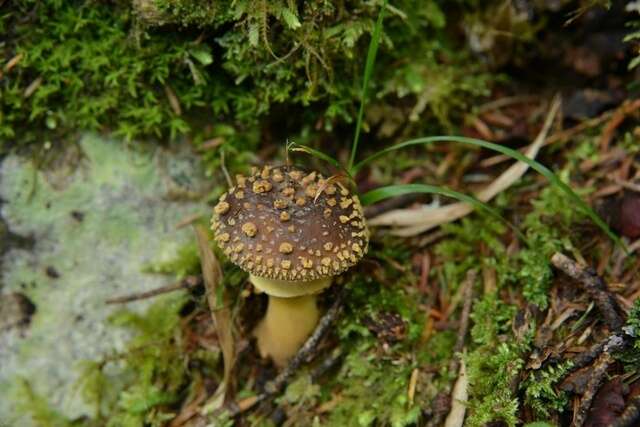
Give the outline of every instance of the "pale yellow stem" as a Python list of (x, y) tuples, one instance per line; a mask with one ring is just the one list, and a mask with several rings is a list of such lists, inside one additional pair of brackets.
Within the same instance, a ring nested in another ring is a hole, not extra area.
[(283, 298), (270, 295), (267, 312), (254, 331), (257, 340), (258, 348), (262, 357), (271, 357), (277, 367), (283, 367), (287, 362), (299, 349), (315, 328), (319, 319), (319, 313), (316, 303), (316, 294), (287, 298)]

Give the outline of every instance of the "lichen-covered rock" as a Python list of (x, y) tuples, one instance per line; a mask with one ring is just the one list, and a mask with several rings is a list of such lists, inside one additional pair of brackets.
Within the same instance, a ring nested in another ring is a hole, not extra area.
[[(193, 157), (174, 153), (170, 156), (157, 148), (152, 154), (138, 152), (94, 136), (86, 136), (80, 143), (82, 159), (76, 168), (68, 168), (63, 177), (59, 165), (53, 174), (36, 171), (31, 160), (9, 155), (0, 164), (0, 215), (12, 238), (0, 241), (0, 298), (0, 318), (12, 314), (17, 322), (7, 323), (0, 332), (0, 419), (10, 425), (30, 426), (28, 417), (19, 414), (15, 392), (20, 380), (25, 379), (35, 393), (46, 398), (50, 404), (68, 417), (73, 418), (89, 413), (80, 393), (72, 387), (78, 376), (78, 362), (124, 349), (128, 337), (125, 332), (106, 323), (115, 307), (104, 304), (107, 298), (158, 287), (170, 280), (162, 276), (143, 273), (144, 265), (172, 258), (191, 236), (188, 229), (177, 230), (175, 226), (186, 217), (199, 213), (209, 215), (205, 204), (194, 200), (203, 187), (198, 165), (193, 163)], [(128, 308), (142, 309), (148, 304), (140, 301)], [(20, 300), (22, 305), (16, 308), (8, 303)]]

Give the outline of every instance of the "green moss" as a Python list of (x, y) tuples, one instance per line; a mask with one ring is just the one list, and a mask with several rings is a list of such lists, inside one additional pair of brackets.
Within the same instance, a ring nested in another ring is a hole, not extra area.
[(27, 381), (23, 379), (17, 382), (15, 389), (15, 397), (20, 404), (18, 410), (22, 413), (27, 414), (30, 419), (37, 425), (41, 427), (71, 427), (84, 425), (79, 422), (75, 423), (67, 419), (52, 407), (45, 397), (38, 395)]
[(407, 396), (407, 390), (410, 376), (413, 366), (406, 363), (392, 363), (379, 360), (371, 353), (368, 344), (362, 343), (349, 352), (339, 373), (336, 377), (338, 381), (335, 385), (340, 392), (341, 397), (338, 404), (332, 410), (322, 424), (329, 426), (356, 426), (387, 425), (397, 427), (409, 425), (416, 423), (421, 411), (418, 405), (410, 405)]
[(491, 421), (502, 421), (511, 426), (515, 426), (517, 422), (516, 414), (519, 406), (514, 383), (524, 365), (523, 357), (531, 337), (527, 337), (524, 342), (517, 342), (511, 332), (511, 320), (515, 313), (515, 307), (504, 303), (494, 294), (490, 294), (475, 303), (471, 317), (474, 323), (470, 333), (475, 347), (465, 356), (468, 372), (470, 397), (469, 404), (470, 415), (468, 420), (469, 426), (482, 426)]
[(390, 313), (399, 315), (402, 319), (406, 326), (406, 339), (397, 344), (409, 347), (420, 335), (424, 322), (424, 314), (420, 312), (413, 299), (415, 297), (413, 289), (408, 285), (416, 282), (406, 275), (402, 277), (398, 274), (398, 278), (389, 278), (394, 283), (393, 287), (384, 285), (367, 277), (358, 277), (352, 282), (347, 285), (349, 297), (347, 301), (347, 315), (341, 322), (339, 333), (343, 339), (350, 339), (354, 336), (371, 337), (370, 333), (364, 325), (367, 319), (374, 319), (381, 313)]
[(640, 299), (636, 299), (628, 317), (625, 328), (628, 334), (632, 336), (632, 344), (626, 348), (623, 352), (616, 354), (616, 358), (622, 362), (626, 371), (637, 373), (640, 365)]
[(566, 362), (558, 365), (550, 365), (539, 371), (530, 373), (526, 380), (522, 383), (521, 387), (525, 392), (525, 403), (535, 411), (536, 416), (541, 418), (548, 417), (553, 412), (562, 412), (567, 406), (569, 402), (569, 397), (564, 391), (556, 391), (555, 387), (560, 380), (564, 379), (572, 364), (571, 360)]
[[(270, 121), (261, 121), (267, 114), (280, 123), (273, 131), (282, 140), (319, 124), (328, 132), (354, 119), (358, 99), (364, 52), (380, 3), (357, 0), (337, 4), (316, 0), (300, 6), (279, 0), (206, 2), (197, 0), (134, 0), (105, 4), (79, 0), (69, 2), (20, 0), (0, 14), (0, 25), (7, 37), (0, 50), (3, 61), (18, 60), (0, 84), (0, 149), (8, 149), (11, 141), (56, 143), (57, 137), (79, 129), (110, 130), (127, 139), (146, 137), (171, 139), (190, 134), (196, 143), (222, 136), (229, 147), (251, 152), (260, 138), (259, 125), (269, 126)], [(454, 27), (442, 10), (443, 1), (431, 0), (417, 5), (407, 0), (394, 5), (394, 13), (388, 13), (377, 75), (371, 91), (382, 101), (378, 107), (405, 118), (430, 116), (449, 124), (451, 115), (468, 108), (470, 99), (486, 94), (489, 76), (448, 31)], [(147, 11), (167, 25), (149, 27)], [(462, 7), (448, 4), (447, 11), (455, 17)], [(234, 128), (233, 136), (224, 130)]]
[(147, 272), (176, 275), (178, 279), (183, 278), (188, 275), (200, 274), (201, 269), (198, 249), (194, 242), (189, 242), (177, 250), (177, 253), (174, 258), (166, 260), (160, 260), (146, 266), (145, 271)]
[[(444, 225), (443, 229), (450, 233), (451, 237), (438, 244), (435, 250), (437, 254), (447, 260), (443, 268), (444, 282), (458, 284), (462, 282), (468, 270), (481, 266), (498, 269), (500, 273), (506, 272), (509, 267), (508, 263), (509, 257), (506, 256), (506, 248), (500, 239), (507, 229), (504, 224), (492, 217), (474, 214), (473, 216), (465, 218), (457, 223)], [(506, 278), (505, 274), (498, 274), (499, 286), (504, 283)], [(482, 254), (478, 249), (482, 245), (488, 250)]]
[(135, 10), (139, 12), (149, 25), (161, 25), (165, 23), (177, 23), (185, 27), (193, 26), (198, 27), (202, 27), (213, 24), (217, 16), (224, 15), (224, 9), (220, 7), (220, 2), (208, 2), (200, 0), (182, 0), (178, 1), (158, 0), (137, 0), (133, 2)]
[[(531, 202), (534, 208), (524, 219), (523, 224), (526, 234), (528, 245), (517, 254), (516, 261), (520, 266), (512, 276), (512, 280), (522, 286), (524, 295), (527, 300), (543, 309), (548, 306), (548, 291), (551, 284), (552, 274), (550, 263), (551, 256), (558, 251), (571, 251), (578, 242), (572, 242), (576, 235), (570, 231), (585, 219), (585, 215), (565, 202), (567, 200), (560, 190), (552, 186), (543, 189), (535, 200)], [(568, 176), (568, 168), (560, 173), (560, 177), (566, 181)], [(585, 190), (576, 190), (581, 195)]]

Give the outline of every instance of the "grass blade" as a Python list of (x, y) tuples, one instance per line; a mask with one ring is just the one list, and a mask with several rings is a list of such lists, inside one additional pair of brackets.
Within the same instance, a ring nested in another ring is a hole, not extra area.
[(369, 82), (372, 75), (378, 48), (383, 22), (384, 12), (387, 6), (388, 0), (384, 0), (383, 4), (377, 19), (369, 46), (366, 59), (361, 96), (361, 100), (357, 119), (355, 132), (348, 165), (350, 171), (354, 163), (360, 136), (368, 90)]
[(437, 194), (455, 199), (463, 202), (468, 203), (474, 207), (484, 211), (503, 222), (516, 232), (520, 239), (527, 243), (526, 237), (520, 231), (520, 230), (508, 221), (497, 211), (485, 203), (472, 196), (443, 187), (426, 184), (406, 184), (402, 185), (391, 185), (377, 188), (366, 193), (360, 197), (362, 205), (368, 205), (390, 198), (406, 194), (415, 193)]
[(330, 164), (340, 171), (343, 171), (350, 181), (354, 181), (348, 170), (336, 159), (320, 151), (304, 145), (291, 142), (287, 144), (287, 151), (296, 152), (302, 152), (310, 155), (326, 162)]
[(328, 155), (320, 151), (307, 146), (295, 143), (289, 143), (287, 146), (287, 151), (294, 152), (303, 152), (326, 162), (341, 170), (344, 170), (344, 168), (339, 161)]
[(452, 142), (470, 145), (477, 146), (501, 153), (527, 164), (530, 167), (542, 175), (551, 183), (563, 191), (576, 206), (588, 216), (605, 234), (626, 251), (626, 247), (620, 239), (607, 225), (591, 208), (588, 204), (581, 199), (570, 187), (559, 179), (550, 169), (538, 162), (529, 158), (518, 151), (494, 143), (472, 138), (456, 136), (434, 136), (414, 139), (384, 149), (370, 156), (353, 166), (350, 170), (351, 174), (355, 175), (362, 167), (385, 154), (394, 151), (412, 146), (425, 145), (441, 142)]

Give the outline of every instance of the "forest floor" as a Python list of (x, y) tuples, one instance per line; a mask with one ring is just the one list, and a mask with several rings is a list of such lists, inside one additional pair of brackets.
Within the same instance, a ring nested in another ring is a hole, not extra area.
[[(619, 28), (596, 16), (587, 31), (571, 35), (551, 32), (544, 41), (551, 54), (522, 66), (511, 63), (501, 70), (509, 78), (495, 83), (487, 95), (462, 116), (458, 134), (513, 147), (547, 167), (601, 217), (614, 233), (607, 233), (562, 186), (512, 158), (478, 147), (449, 142), (415, 147), (378, 158), (354, 175), (355, 189), (362, 194), (386, 184), (428, 183), (475, 195), (498, 213), (498, 217), (440, 195), (404, 194), (364, 208), (372, 235), (367, 256), (319, 297), (324, 316), (313, 338), (283, 371), (258, 356), (252, 331), (266, 310), (267, 296), (256, 292), (243, 272), (214, 247), (209, 229), (211, 208), (228, 186), (225, 174), (263, 165), (293, 162), (329, 175), (341, 173), (333, 165), (304, 152), (288, 151), (277, 125), (264, 126), (257, 149), (238, 149), (219, 158), (220, 136), (201, 143), (127, 144), (90, 133), (45, 162), (32, 151), (17, 150), (0, 159), (0, 358), (0, 426), (316, 426), (557, 426), (631, 426), (640, 424), (640, 104), (637, 96), (637, 71), (627, 70), (630, 55)], [(396, 118), (374, 108), (368, 113), (371, 124), (358, 157), (374, 153), (397, 129)], [(349, 157), (349, 148), (325, 135), (317, 139), (299, 136), (343, 162)], [(204, 275), (221, 266), (222, 277)]]

